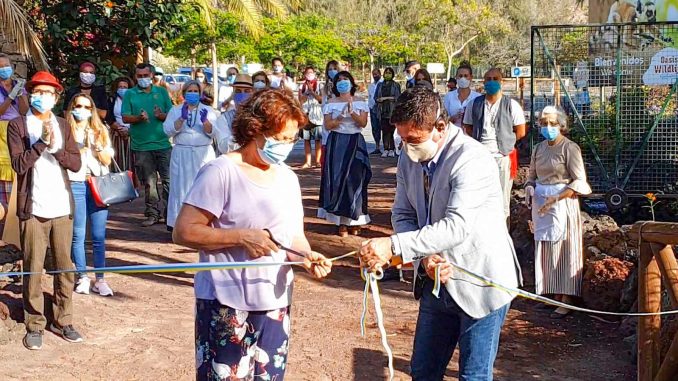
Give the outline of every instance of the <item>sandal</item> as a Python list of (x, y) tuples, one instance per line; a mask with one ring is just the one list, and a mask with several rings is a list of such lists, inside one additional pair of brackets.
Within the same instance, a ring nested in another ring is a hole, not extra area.
[(338, 227), (338, 235), (341, 237), (347, 237), (349, 234), (347, 226), (343, 225), (342, 225)]
[(559, 307), (553, 312), (548, 316), (553, 319), (562, 319), (564, 318), (572, 312), (570, 309)]

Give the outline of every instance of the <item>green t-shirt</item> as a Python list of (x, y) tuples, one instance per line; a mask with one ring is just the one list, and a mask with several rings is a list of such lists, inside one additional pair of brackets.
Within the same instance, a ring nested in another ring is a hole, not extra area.
[(168, 136), (164, 133), (163, 126), (163, 122), (156, 118), (154, 112), (155, 105), (159, 107), (163, 113), (167, 113), (172, 107), (172, 103), (169, 95), (166, 89), (162, 87), (151, 85), (151, 90), (148, 94), (137, 86), (129, 89), (125, 94), (122, 104), (122, 115), (139, 116), (142, 110), (145, 110), (149, 118), (147, 122), (134, 123), (130, 125), (129, 132), (131, 143), (131, 149), (137, 151), (146, 151), (159, 150), (172, 148)]

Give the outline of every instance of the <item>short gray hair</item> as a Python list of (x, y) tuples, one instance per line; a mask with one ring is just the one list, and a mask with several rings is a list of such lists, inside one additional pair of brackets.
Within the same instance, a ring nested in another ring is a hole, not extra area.
[(193, 85), (197, 86), (198, 87), (198, 91), (201, 92), (201, 87), (200, 82), (199, 82), (196, 80), (190, 80), (186, 82), (185, 82), (183, 86), (182, 87), (182, 94), (185, 94), (189, 88)]
[(562, 133), (566, 133), (570, 131), (567, 123), (567, 117), (564, 111), (561, 107), (557, 106), (549, 105), (544, 108), (540, 113), (539, 119), (541, 120), (543, 118), (547, 115), (551, 115), (555, 114)]

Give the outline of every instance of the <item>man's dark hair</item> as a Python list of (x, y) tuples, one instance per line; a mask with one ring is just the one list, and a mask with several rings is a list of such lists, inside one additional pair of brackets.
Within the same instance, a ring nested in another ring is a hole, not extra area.
[(456, 86), (457, 82), (457, 79), (453, 77), (451, 77), (448, 79), (448, 83), (454, 83)]
[(441, 97), (433, 91), (425, 87), (414, 87), (407, 90), (400, 95), (397, 100), (390, 120), (391, 124), (413, 122), (415, 128), (421, 129), (432, 130), (437, 120), (441, 118), (447, 121), (447, 113), (442, 103)]
[(141, 70), (148, 69), (150, 70), (152, 74), (154, 72), (154, 68), (151, 64), (147, 63), (140, 63), (135, 66), (136, 70)]
[(284, 60), (283, 62), (282, 58), (278, 57), (274, 57), (271, 61), (271, 64), (274, 65), (276, 61), (280, 62), (284, 67)]

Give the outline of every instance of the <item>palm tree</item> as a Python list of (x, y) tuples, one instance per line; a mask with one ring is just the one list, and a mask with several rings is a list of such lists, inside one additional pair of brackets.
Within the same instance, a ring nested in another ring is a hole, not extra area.
[[(305, 0), (193, 0), (193, 2), (200, 10), (204, 20), (209, 29), (213, 27), (212, 13), (214, 9), (222, 9), (227, 11), (242, 21), (242, 25), (246, 31), (256, 39), (264, 33), (262, 21), (263, 15), (269, 15), (273, 17), (282, 19), (288, 15), (290, 11), (296, 11), (301, 8)], [(212, 42), (211, 47), (213, 80), (216, 91), (218, 87), (217, 70), (218, 63), (217, 56), (216, 43)], [(213, 107), (219, 101), (215, 97)]]
[(19, 53), (32, 60), (38, 69), (48, 69), (48, 66), (45, 51), (40, 40), (28, 20), (22, 8), (13, 0), (0, 0), (0, 34), (14, 43)]

